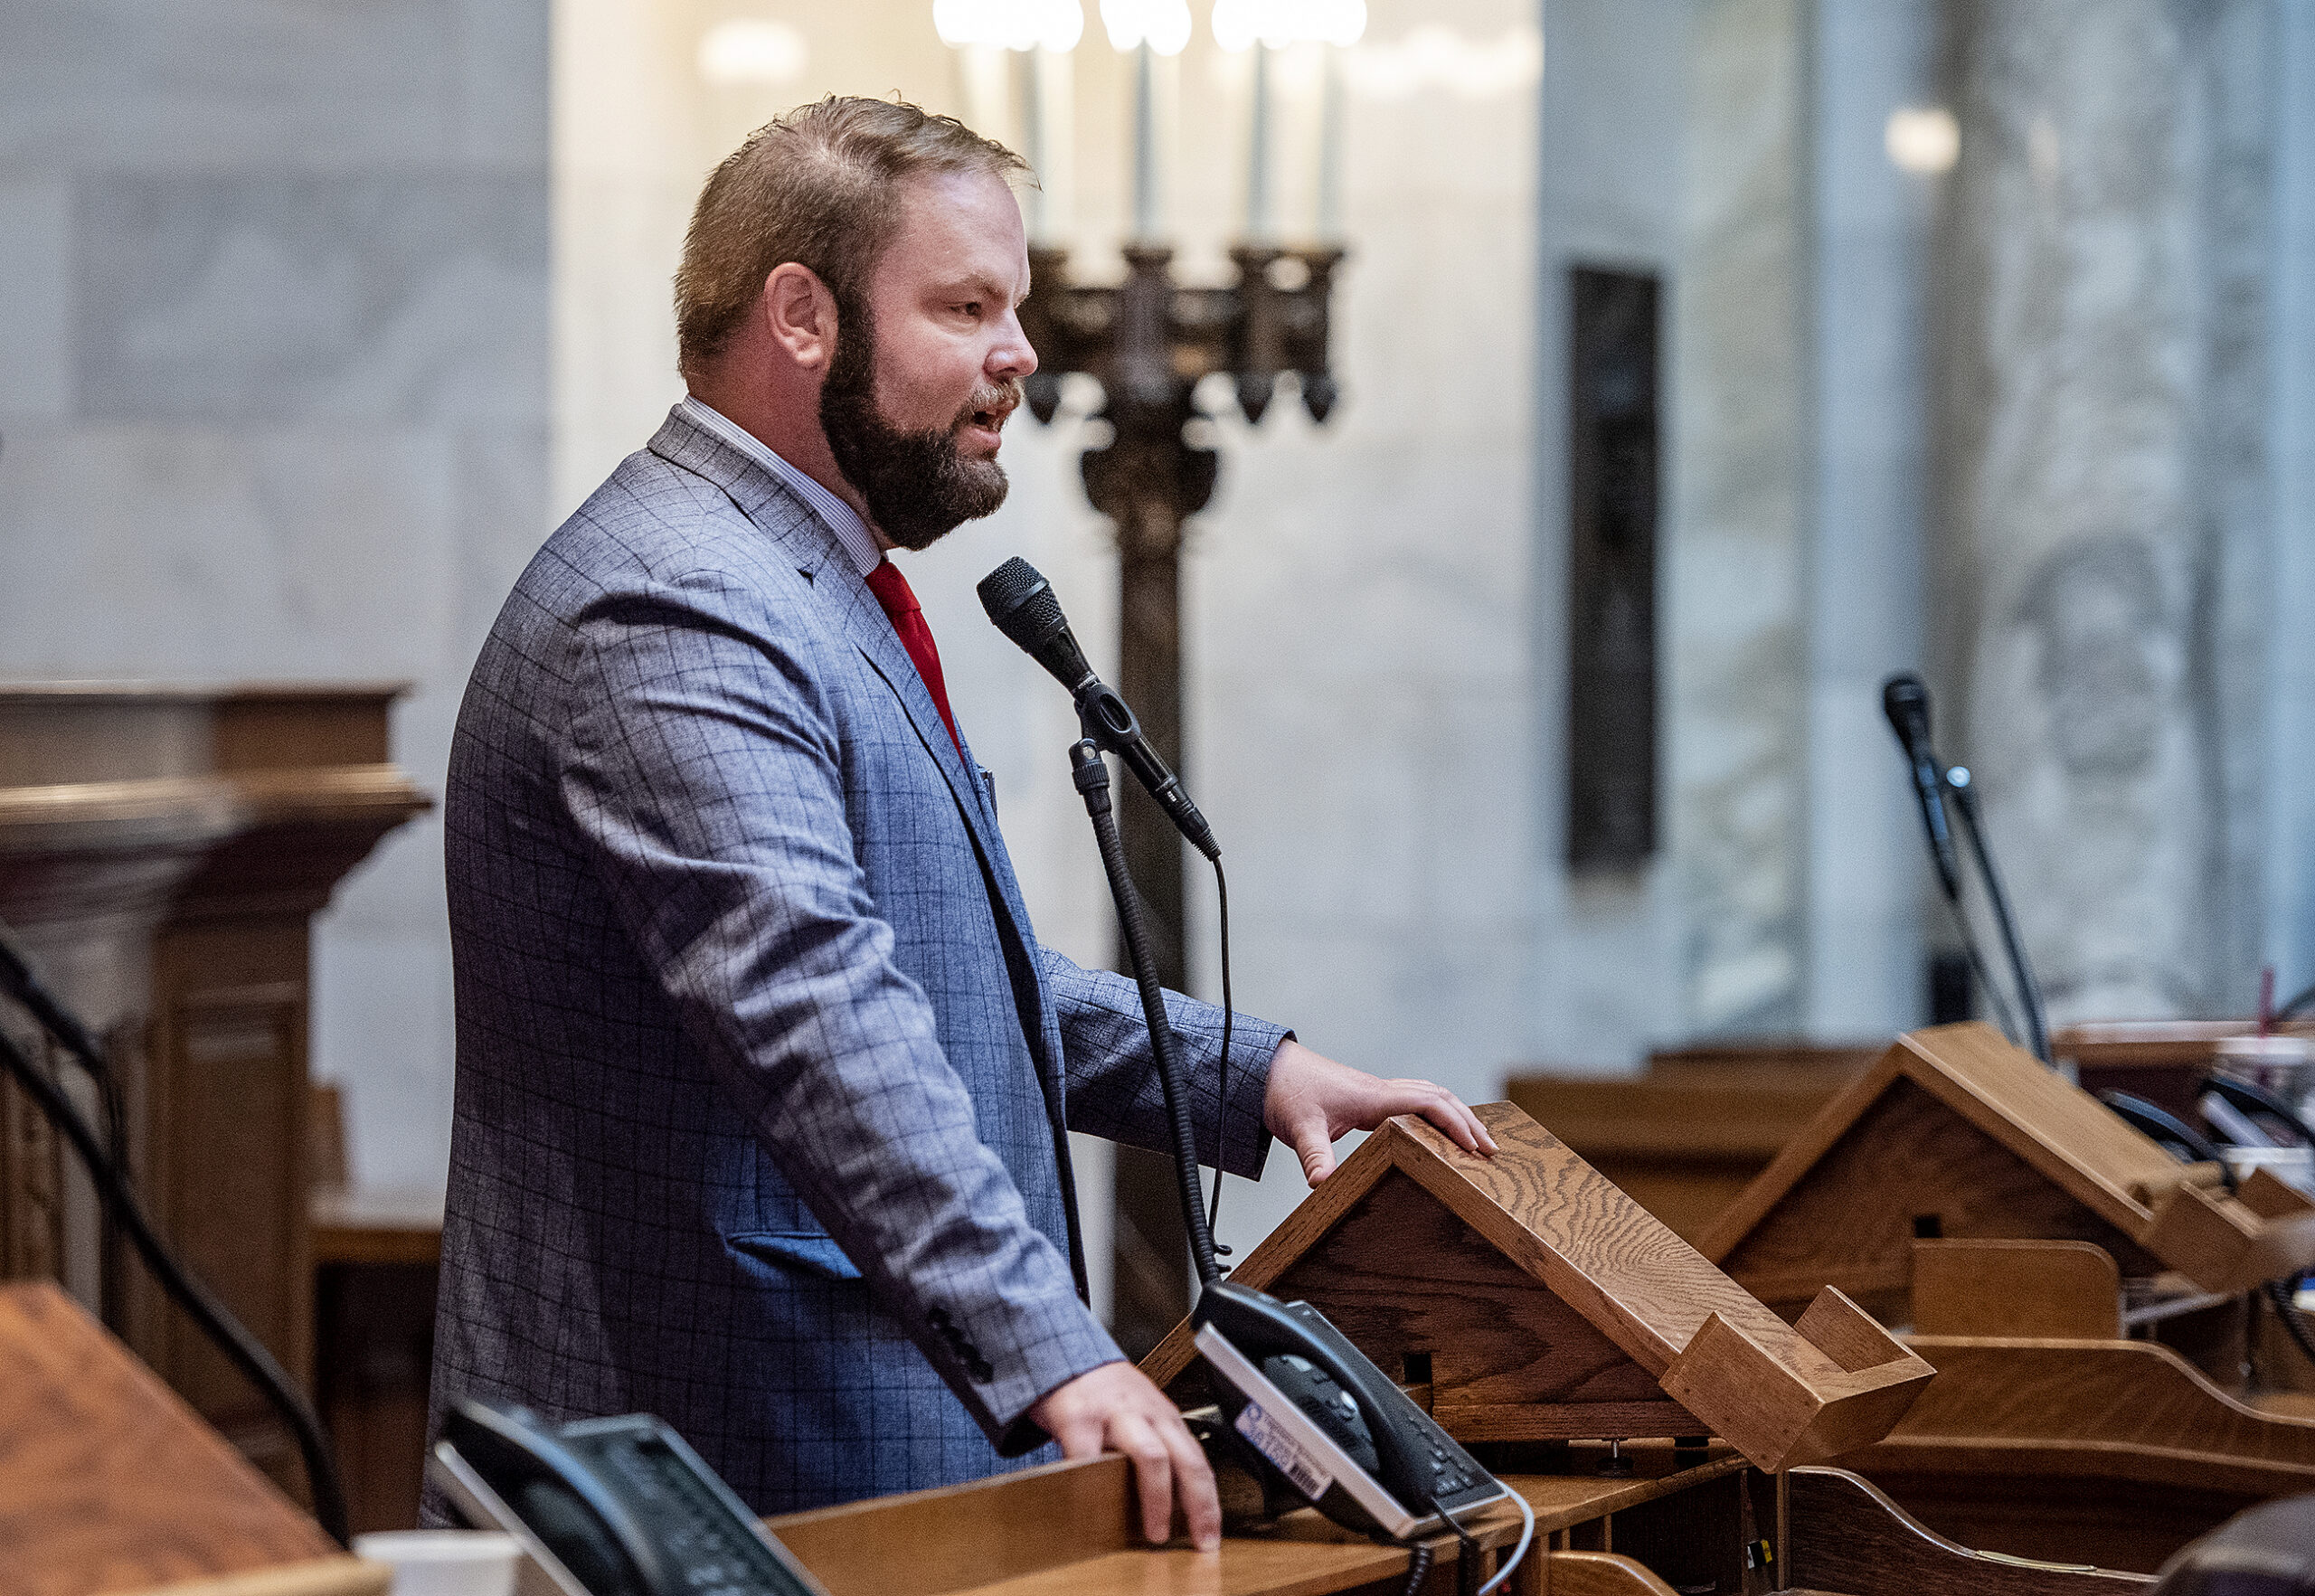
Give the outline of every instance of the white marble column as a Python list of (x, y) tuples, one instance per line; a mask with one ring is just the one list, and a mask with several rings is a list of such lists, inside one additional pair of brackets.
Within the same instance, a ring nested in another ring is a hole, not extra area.
[(1796, 1031), (1803, 1022), (1805, 902), (1806, 450), (1803, 205), (1800, 157), (1805, 133), (1799, 0), (1715, 0), (1696, 9), (1687, 123), (1688, 231), (1671, 316), (1673, 534), (1668, 538), (1668, 815), (1680, 902), (1685, 1028), (1691, 1034)]
[(2241, 607), (2256, 587), (2265, 521), (2255, 494), (2261, 445), (2240, 414), (2245, 385), (2257, 386), (2260, 267), (2243, 269), (2237, 191), (2263, 192), (2258, 127), (2246, 142), (2233, 123), (2261, 118), (2259, 76), (2232, 71), (2256, 44), (2258, 8), (2143, 0), (1983, 0), (1957, 7), (1962, 142), (1953, 216), (1952, 335), (1946, 390), (1959, 661), (1968, 675), (1967, 724), (1945, 749), (1970, 754), (2055, 1020), (2204, 1013), (2244, 989), (2257, 911), (2233, 862), (2257, 797), (2229, 779), (2257, 719), (2229, 704), (2246, 668)]

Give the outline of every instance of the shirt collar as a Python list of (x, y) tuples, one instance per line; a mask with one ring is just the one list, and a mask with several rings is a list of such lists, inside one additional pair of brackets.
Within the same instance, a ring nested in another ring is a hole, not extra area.
[(695, 397), (687, 393), (677, 407), (689, 420), (764, 467), (799, 497), (828, 526), (860, 574), (865, 577), (883, 562), (884, 554), (869, 525), (849, 504), (779, 455), (760, 439)]

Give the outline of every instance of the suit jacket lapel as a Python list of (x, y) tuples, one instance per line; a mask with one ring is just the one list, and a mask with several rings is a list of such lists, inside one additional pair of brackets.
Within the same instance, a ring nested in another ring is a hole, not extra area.
[(1065, 1083), (1061, 1058), (1044, 1021), (1051, 1010), (1029, 930), (1030, 922), (983, 783), (952, 741), (921, 676), (880, 605), (831, 529), (770, 472), (677, 412), (672, 412), (648, 446), (652, 451), (715, 484), (774, 543), (811, 583), (846, 638), (856, 647), (896, 696), (907, 719), (947, 782), (972, 840), (989, 891), (1024, 1030), (1052, 1119), (1069, 1203), (1072, 1244), (1077, 1217), (1065, 1137)]

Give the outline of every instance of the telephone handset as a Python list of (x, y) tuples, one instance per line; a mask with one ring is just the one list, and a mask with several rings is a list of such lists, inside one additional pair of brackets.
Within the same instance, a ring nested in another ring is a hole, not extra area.
[(823, 1587), (769, 1534), (746, 1506), (671, 1428), (646, 1414), (546, 1425), (526, 1411), (469, 1401), (458, 1403), (449, 1414), (429, 1469), (472, 1526), (511, 1533), (566, 1596), (827, 1596)]
[(1221, 1419), (1238, 1440), (1328, 1517), (1354, 1529), (1402, 1540), (1443, 1529), (1441, 1508), (1456, 1515), (1511, 1495), (1314, 1308), (1305, 1302), (1283, 1302), (1243, 1285), (1221, 1280), (1205, 1288), (1192, 1314), (1195, 1345), (1219, 1375)]

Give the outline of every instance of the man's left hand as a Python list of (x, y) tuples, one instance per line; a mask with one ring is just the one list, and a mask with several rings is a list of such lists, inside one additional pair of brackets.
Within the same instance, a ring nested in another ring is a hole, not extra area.
[(1352, 1130), (1373, 1130), (1394, 1114), (1419, 1113), (1468, 1151), (1492, 1156), (1498, 1147), (1479, 1118), (1450, 1091), (1424, 1080), (1384, 1080), (1330, 1060), (1290, 1039), (1281, 1043), (1271, 1062), (1264, 1100), (1264, 1125), (1273, 1136), (1293, 1147), (1310, 1186), (1316, 1186), (1336, 1168), (1333, 1141)]

